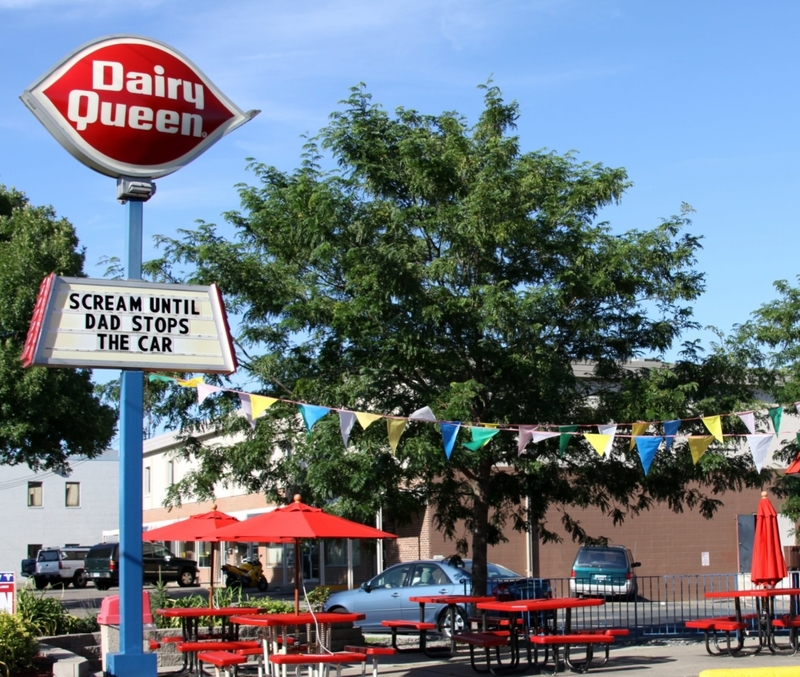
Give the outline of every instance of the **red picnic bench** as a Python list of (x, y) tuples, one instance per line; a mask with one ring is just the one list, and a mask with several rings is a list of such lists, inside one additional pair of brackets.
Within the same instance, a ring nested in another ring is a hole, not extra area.
[[(589, 669), (593, 656), (593, 646), (598, 645), (605, 645), (606, 647), (615, 641), (614, 635), (599, 631), (579, 631), (568, 634), (540, 634), (532, 635), (528, 638), (534, 646), (534, 663), (539, 666), (538, 653), (539, 646), (546, 648), (542, 666), (548, 662), (548, 650), (551, 646), (553, 650), (553, 675), (559, 671), (560, 663), (560, 648), (564, 646), (564, 663), (571, 669), (578, 672), (585, 672)], [(576, 646), (585, 646), (585, 659), (581, 662), (576, 662), (570, 659), (570, 648)], [(609, 657), (606, 653), (606, 662)]]
[(287, 677), (287, 665), (298, 667), (308, 667), (312, 674), (317, 672), (313, 666), (330, 665), (335, 665), (337, 677), (341, 677), (341, 666), (345, 664), (366, 663), (366, 654), (353, 652), (336, 652), (332, 653), (312, 654), (301, 653), (281, 654), (270, 654), (269, 662), (281, 668), (281, 677)]
[[(480, 632), (466, 632), (453, 634), (451, 640), (457, 643), (466, 643), (469, 647), (471, 667), (478, 673), (487, 673), (492, 671), (491, 658), (491, 650), (495, 649), (495, 658), (497, 665), (497, 670), (507, 669), (514, 666), (517, 660), (512, 654), (510, 664), (503, 665), (500, 655), (500, 648), (509, 646), (510, 630), (487, 630)], [(486, 664), (485, 668), (478, 666), (475, 661), (475, 647), (485, 649), (484, 656)]]
[[(403, 620), (382, 620), (381, 625), (391, 629), (391, 646), (399, 653), (404, 653), (421, 651), (427, 655), (433, 657), (449, 651), (449, 648), (439, 649), (429, 649), (427, 645), (427, 632), (437, 630), (437, 625), (434, 623), (409, 621)], [(403, 649), (397, 646), (397, 634), (399, 630), (408, 631), (412, 633), (417, 633), (419, 638), (419, 645), (416, 647)]]
[[(361, 653), (368, 657), (372, 657), (373, 669), (373, 677), (378, 677), (378, 660), (380, 655), (395, 655), (396, 651), (395, 647), (390, 647), (377, 645), (363, 646), (348, 645), (343, 648), (345, 652)], [(366, 674), (366, 661), (362, 669), (362, 677)]]
[[(727, 616), (692, 620), (684, 622), (686, 628), (698, 629), (704, 632), (706, 651), (711, 655), (721, 655), (726, 652), (732, 656), (742, 650), (744, 642), (745, 618), (740, 622), (735, 616)], [(725, 633), (726, 648), (724, 652), (720, 647), (717, 633)], [(737, 641), (735, 646), (731, 646), (731, 633), (736, 633)], [(715, 649), (711, 648), (710, 640), (713, 635)]]
[(225, 650), (219, 650), (217, 651), (202, 651), (197, 653), (198, 667), (199, 665), (198, 673), (202, 675), (202, 663), (209, 663), (215, 667), (215, 677), (232, 677), (231, 667), (239, 665), (246, 662), (247, 658)]

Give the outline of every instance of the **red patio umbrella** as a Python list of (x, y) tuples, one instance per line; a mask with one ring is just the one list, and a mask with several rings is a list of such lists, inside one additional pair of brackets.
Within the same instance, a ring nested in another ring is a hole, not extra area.
[(781, 546), (780, 535), (778, 527), (776, 511), (767, 497), (767, 492), (763, 492), (757, 511), (754, 542), (752, 556), (751, 581), (754, 586), (774, 587), (780, 581), (787, 576), (787, 569)]
[[(213, 542), (224, 540), (217, 537), (218, 531), (240, 521), (236, 518), (217, 510), (215, 505), (212, 510), (201, 514), (193, 515), (186, 519), (167, 525), (143, 532), (143, 541), (192, 541)], [(210, 566), (211, 571), (209, 595), (209, 606), (213, 605), (214, 571), (214, 547), (211, 551)]]
[(295, 544), (295, 613), (299, 612), (299, 597), (302, 581), (300, 554), (300, 541), (305, 538), (395, 539), (396, 535), (333, 515), (326, 513), (321, 509), (302, 504), (300, 495), (295, 495), (293, 503), (229, 526), (221, 530), (218, 535), (221, 540), (243, 542), (285, 542), (292, 539)]

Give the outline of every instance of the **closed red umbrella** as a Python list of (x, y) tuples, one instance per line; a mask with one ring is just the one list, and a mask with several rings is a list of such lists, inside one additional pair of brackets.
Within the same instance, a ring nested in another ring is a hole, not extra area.
[(752, 557), (751, 582), (755, 586), (773, 587), (787, 576), (787, 569), (782, 550), (776, 511), (767, 497), (767, 492), (762, 492), (762, 496), (757, 510), (754, 542)]
[[(167, 525), (143, 532), (143, 541), (192, 541), (213, 542), (224, 540), (217, 537), (218, 531), (240, 521), (238, 519), (220, 511), (214, 506), (213, 510), (200, 514), (191, 516), (186, 519)], [(214, 571), (214, 547), (211, 551), (210, 566), (211, 571), (209, 595), (209, 606), (213, 605)]]
[(299, 596), (301, 585), (300, 541), (305, 538), (395, 539), (396, 535), (333, 515), (327, 513), (320, 509), (302, 503), (299, 495), (295, 495), (293, 503), (234, 524), (220, 530), (218, 534), (220, 540), (243, 542), (285, 542), (292, 539), (295, 544), (295, 612), (299, 612)]

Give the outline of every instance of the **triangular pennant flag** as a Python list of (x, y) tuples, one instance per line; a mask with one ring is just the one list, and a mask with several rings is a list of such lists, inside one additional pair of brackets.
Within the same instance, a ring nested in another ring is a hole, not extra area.
[(665, 421), (663, 425), (666, 443), (666, 450), (669, 451), (674, 440), (674, 438), (681, 424), (681, 420), (673, 420), (669, 421)]
[(693, 463), (696, 465), (714, 439), (714, 436), (690, 436), (688, 439), (688, 443), (693, 460)]
[(252, 407), (249, 393), (238, 392), (237, 394), (240, 400), (241, 407), (237, 412), (238, 415), (247, 419), (251, 427), (255, 428), (255, 422), (252, 415)]
[(537, 426), (519, 426), (518, 450), (518, 454), (522, 454), (525, 447), (531, 441), (532, 437), (532, 433), (536, 430)]
[(715, 439), (721, 443), (724, 443), (721, 424), (721, 417), (717, 415), (715, 416), (703, 417), (702, 420), (708, 430)]
[(417, 410), (410, 415), (409, 419), (421, 420), (435, 422), (437, 421), (436, 417), (432, 411), (427, 405)]
[(279, 400), (276, 398), (251, 394), (250, 397), (251, 407), (251, 411), (253, 419), (257, 418), (261, 415), (270, 407)]
[(305, 404), (298, 404), (299, 408), (307, 429), (309, 436), (313, 427), (316, 423), (331, 410), (328, 408), (315, 405)]
[(560, 456), (563, 457), (569, 443), (573, 436), (571, 433), (573, 433), (578, 430), (578, 425), (565, 425), (557, 427), (560, 434), (559, 445)]
[(472, 441), (464, 443), (462, 445), (473, 451), (477, 451), (491, 440), (492, 437), (499, 433), (499, 429), (484, 428), (478, 427), (471, 427)]
[(629, 451), (633, 449), (636, 444), (635, 438), (644, 434), (647, 430), (650, 424), (647, 422), (638, 422), (632, 424), (631, 438), (629, 445)]
[(177, 384), (183, 387), (196, 387), (200, 384), (204, 382), (203, 377), (196, 377), (186, 380), (180, 379), (176, 379)]
[(616, 434), (617, 428), (617, 424), (607, 424), (603, 425), (597, 425), (599, 434), (603, 435), (607, 435), (611, 437), (606, 446), (604, 452), (607, 458), (610, 458), (613, 446), (614, 438)]
[(352, 411), (341, 410), (338, 412), (340, 420), (340, 430), (344, 446), (347, 447), (349, 441), (349, 437), (356, 419), (356, 416)]
[[(784, 474), (795, 474), (800, 473), (800, 453), (798, 455), (786, 470)], [(800, 443), (800, 433), (797, 433), (798, 440)]]
[(663, 439), (662, 437), (644, 437), (640, 436), (635, 438), (635, 442), (641, 460), (645, 475), (647, 475), (652, 462), (658, 450), (659, 445)]
[(776, 435), (779, 435), (783, 408), (780, 406), (769, 408), (768, 412), (773, 424), (774, 430)]
[(483, 427), (492, 428), (499, 428), (500, 423), (483, 423), (482, 425)]
[(751, 412), (737, 412), (736, 415), (740, 418), (747, 428), (751, 434), (755, 434), (755, 421), (754, 412), (750, 411)]
[(356, 417), (363, 430), (365, 430), (375, 421), (384, 417), (382, 415), (366, 413), (356, 412)]
[(609, 435), (584, 433), (584, 436), (587, 440), (602, 458), (606, 452), (609, 442), (613, 442), (613, 436)]
[(396, 419), (386, 418), (387, 424), (388, 440), (392, 451), (396, 454), (398, 443), (407, 425), (408, 421), (404, 419)]
[(171, 383), (175, 381), (176, 379), (158, 374), (148, 374), (148, 380), (152, 382), (154, 381)]
[(559, 436), (559, 433), (555, 432), (549, 432), (533, 431), (531, 434), (531, 438), (534, 443), (538, 443), (544, 440), (554, 437)]
[(197, 393), (198, 405), (202, 403), (208, 396), (216, 392), (223, 390), (222, 388), (213, 385), (202, 383), (197, 385)]
[(444, 449), (447, 459), (449, 459), (451, 455), (456, 439), (458, 431), (460, 426), (460, 422), (455, 422), (453, 423), (441, 423), (440, 426)]
[(758, 472), (761, 472), (762, 468), (767, 457), (770, 445), (774, 437), (770, 434), (758, 434), (754, 435), (747, 435), (746, 438), (752, 454), (754, 463)]

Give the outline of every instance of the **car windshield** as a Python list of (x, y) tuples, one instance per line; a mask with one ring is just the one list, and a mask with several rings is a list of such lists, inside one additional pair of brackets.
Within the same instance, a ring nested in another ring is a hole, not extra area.
[(604, 567), (620, 569), (627, 569), (628, 565), (627, 559), (624, 552), (620, 550), (590, 549), (580, 549), (576, 558), (575, 566), (588, 567)]

